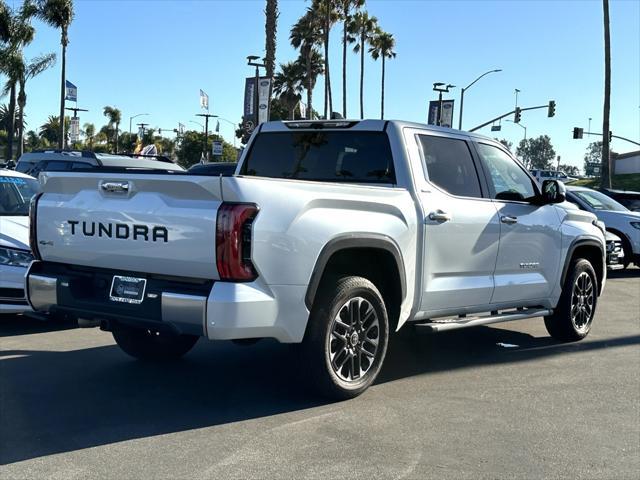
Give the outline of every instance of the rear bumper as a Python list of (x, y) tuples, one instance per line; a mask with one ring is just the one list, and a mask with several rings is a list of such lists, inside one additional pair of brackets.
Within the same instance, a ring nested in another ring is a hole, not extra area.
[[(267, 286), (258, 281), (249, 283), (233, 283), (206, 281), (194, 279), (162, 277), (133, 272), (125, 272), (72, 266), (47, 262), (34, 262), (27, 275), (27, 290), (29, 303), (36, 311), (65, 313), (81, 318), (101, 320), (111, 323), (121, 323), (142, 328), (171, 331), (175, 333), (205, 336), (211, 339), (274, 338), (282, 342), (300, 342), (303, 338), (309, 312), (304, 304), (305, 286)], [(113, 275), (123, 275), (147, 278), (145, 297), (141, 304), (126, 304), (110, 301), (109, 294), (110, 281)]]

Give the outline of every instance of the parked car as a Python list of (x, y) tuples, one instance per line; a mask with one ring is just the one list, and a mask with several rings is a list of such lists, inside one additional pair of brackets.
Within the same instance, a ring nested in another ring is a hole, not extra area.
[(63, 172), (47, 174), (43, 194), (35, 200), (32, 240), (37, 258), (27, 276), (30, 304), (39, 312), (69, 312), (101, 324), (127, 354), (144, 359), (170, 359), (185, 355), (201, 337), (242, 341), (268, 337), (287, 343), (302, 343), (300, 363), (310, 383), (328, 397), (349, 398), (360, 394), (375, 380), (385, 360), (389, 336), (408, 323), (433, 332), (544, 316), (548, 333), (560, 341), (576, 341), (588, 335), (606, 278), (604, 230), (591, 213), (557, 207), (566, 197), (563, 183), (547, 179), (540, 188), (531, 175), (499, 142), (475, 134), (419, 124), (379, 120), (264, 122), (252, 137), (234, 176), (215, 177), (140, 171), (115, 178), (98, 170), (79, 176)]
[(213, 162), (209, 163), (200, 163), (192, 165), (187, 171), (191, 174), (220, 176), (218, 175), (226, 176), (230, 176), (234, 174), (238, 164), (234, 162)]
[(547, 170), (533, 169), (529, 171), (535, 177), (538, 182), (541, 183), (545, 180), (552, 179), (558, 180), (564, 183), (568, 183), (577, 180), (577, 178), (569, 176), (563, 171)]
[(104, 154), (85, 151), (51, 150), (42, 150), (25, 153), (18, 159), (15, 170), (37, 178), (41, 172), (86, 170), (110, 168), (138, 168), (174, 171), (184, 171), (181, 167), (165, 157), (156, 155), (148, 156), (121, 154)]
[(32, 197), (40, 191), (40, 186), (35, 179), (27, 175), (7, 169), (0, 169), (0, 313), (20, 313), (31, 309), (26, 300), (24, 285), (24, 279), (29, 265), (33, 259), (29, 245), (29, 205)]
[(624, 251), (622, 241), (620, 237), (608, 231), (605, 233), (606, 249), (606, 256), (607, 268), (610, 270), (617, 270), (625, 268), (624, 265)]
[(597, 188), (597, 190), (606, 195), (612, 198), (630, 210), (636, 212), (640, 212), (640, 192), (627, 190), (622, 190), (601, 188)]
[(640, 267), (640, 213), (631, 211), (610, 197), (598, 191), (585, 187), (567, 186), (567, 200), (573, 203), (583, 210), (593, 213), (606, 225), (606, 229), (621, 238), (624, 252), (623, 264), (625, 268), (632, 262)]

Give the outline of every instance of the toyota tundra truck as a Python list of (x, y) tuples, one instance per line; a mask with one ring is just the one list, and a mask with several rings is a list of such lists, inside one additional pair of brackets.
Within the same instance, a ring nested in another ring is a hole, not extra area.
[(588, 335), (606, 278), (604, 227), (590, 213), (557, 206), (565, 200), (564, 184), (550, 179), (539, 185), (524, 166), (501, 144), (481, 136), (455, 130), (398, 121), (333, 121), (268, 122), (255, 129), (233, 176), (211, 176), (141, 169), (108, 169), (86, 172), (43, 173), (43, 191), (31, 205), (31, 244), (35, 258), (26, 277), (28, 300), (35, 311), (65, 313), (101, 326), (127, 354), (140, 359), (166, 360), (183, 356), (202, 337), (248, 343), (265, 337), (299, 345), (312, 384), (326, 395), (339, 398), (355, 397), (373, 383), (385, 360), (390, 336), (407, 325), (433, 332), (541, 317), (550, 335), (560, 341), (577, 341)]

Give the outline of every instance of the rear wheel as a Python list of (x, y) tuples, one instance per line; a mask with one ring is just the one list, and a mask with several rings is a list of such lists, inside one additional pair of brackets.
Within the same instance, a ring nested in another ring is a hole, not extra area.
[(590, 330), (595, 313), (598, 296), (598, 287), (595, 272), (590, 262), (584, 259), (577, 259), (572, 262), (563, 286), (563, 290), (557, 307), (552, 315), (545, 317), (545, 325), (550, 335), (554, 338), (561, 341), (575, 341), (586, 337)]
[(123, 325), (114, 326), (112, 333), (115, 340), (119, 347), (126, 353), (135, 358), (147, 360), (168, 360), (180, 358), (193, 348), (199, 337), (192, 335), (182, 335), (163, 333), (154, 330), (133, 328)]
[(385, 305), (380, 293), (373, 283), (362, 277), (351, 276), (332, 281), (328, 281), (320, 291), (313, 307), (303, 345), (303, 353), (313, 387), (323, 395), (334, 399), (347, 399), (357, 396), (366, 390), (375, 380), (382, 366), (386, 353), (388, 341), (388, 317)]

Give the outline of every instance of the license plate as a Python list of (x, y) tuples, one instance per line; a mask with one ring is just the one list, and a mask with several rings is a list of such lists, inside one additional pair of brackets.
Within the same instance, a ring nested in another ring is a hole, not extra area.
[(111, 301), (135, 304), (139, 304), (143, 302), (146, 286), (146, 279), (115, 275), (113, 278), (109, 297)]

